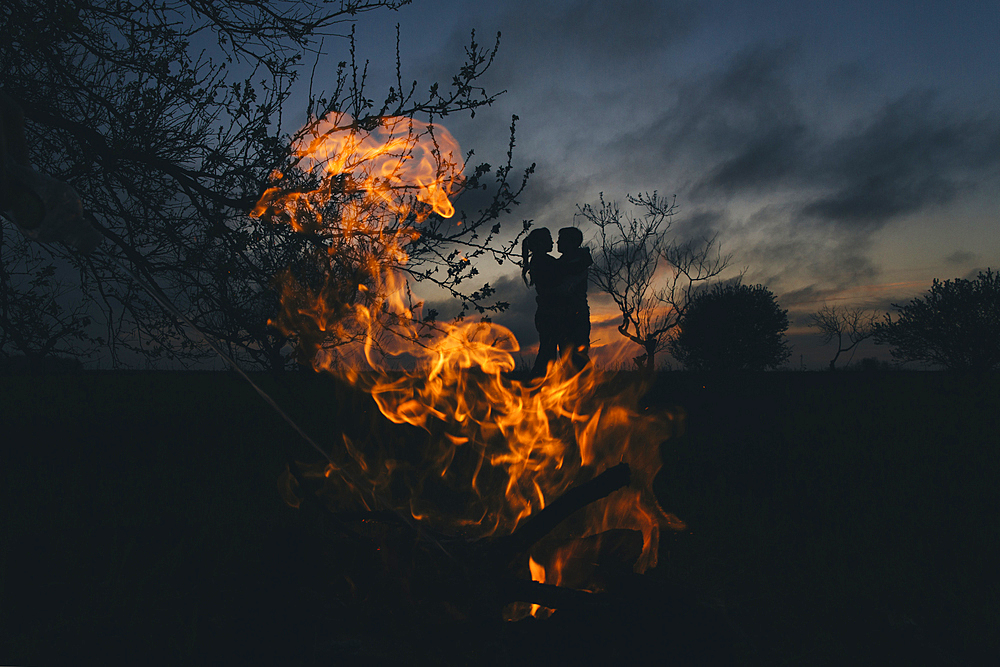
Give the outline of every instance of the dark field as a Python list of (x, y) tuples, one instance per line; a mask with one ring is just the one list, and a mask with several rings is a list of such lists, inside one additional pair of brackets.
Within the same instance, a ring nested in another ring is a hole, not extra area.
[[(323, 518), (284, 506), (275, 487), (288, 447), (301, 460), (317, 459), (247, 385), (227, 374), (162, 373), (0, 376), (0, 437), (3, 441), (0, 567), (0, 664), (219, 664), (363, 664), (384, 662), (488, 665), (530, 663), (519, 651), (545, 635), (546, 622), (557, 636), (535, 656), (558, 656), (558, 642), (574, 641), (567, 623), (530, 621), (533, 642), (520, 629), (491, 629), (483, 636), (468, 624), (421, 626), (418, 613), (390, 608), (397, 592), (350, 574), (366, 570), (364, 550), (339, 551), (318, 536)], [(643, 576), (664, 590), (686, 590), (712, 623), (722, 624), (736, 665), (1000, 665), (1000, 490), (1000, 381), (929, 373), (775, 373), (724, 378), (664, 372), (646, 401), (653, 407), (680, 406), (687, 412), (686, 434), (665, 443), (657, 491), (662, 506), (688, 522), (689, 530), (662, 537), (659, 567)], [(323, 445), (332, 447), (340, 428), (364, 433), (380, 420), (364, 398), (347, 394), (322, 377), (293, 373), (279, 386), (261, 377), (264, 387)], [(714, 637), (665, 624), (643, 639), (655, 665), (697, 653)]]

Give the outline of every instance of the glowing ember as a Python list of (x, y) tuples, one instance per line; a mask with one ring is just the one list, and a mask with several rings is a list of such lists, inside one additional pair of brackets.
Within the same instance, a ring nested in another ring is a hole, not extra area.
[[(536, 562), (533, 558), (529, 557), (529, 569), (532, 580), (541, 583), (546, 583), (546, 575), (545, 568)], [(530, 610), (530, 614), (537, 617), (540, 616), (545, 617), (551, 614), (552, 610), (542, 607), (537, 604), (532, 604)], [(557, 586), (559, 582), (551, 582)]]
[[(420, 427), (428, 436), (409, 451), (392, 451), (381, 442), (355, 443), (344, 437), (344, 450), (333, 463), (311, 468), (307, 474), (325, 479), (333, 498), (354, 498), (369, 507), (375, 497), (437, 530), (471, 539), (511, 534), (522, 521), (571, 488), (625, 460), (632, 469), (632, 484), (574, 514), (558, 528), (563, 538), (594, 536), (615, 528), (641, 532), (643, 549), (633, 568), (639, 573), (656, 564), (660, 528), (682, 529), (684, 524), (658, 506), (651, 484), (661, 465), (658, 446), (680, 427), (675, 414), (637, 412), (639, 389), (609, 385), (610, 378), (591, 366), (575, 374), (568, 364), (550, 363), (546, 377), (525, 383), (509, 379), (518, 345), (510, 331), (491, 323), (422, 324), (404, 278), (409, 248), (420, 241), (426, 225), (455, 215), (450, 201), (462, 188), (459, 146), (445, 130), (406, 119), (387, 119), (369, 132), (345, 115), (319, 122), (294, 151), (299, 160), (298, 180), (283, 176), (263, 196), (254, 212), (312, 236), (317, 242), (311, 263), (280, 275), (282, 311), (271, 323), (296, 340), (299, 357), (317, 370), (333, 372), (370, 392), (382, 414), (394, 423)], [(594, 556), (577, 553), (584, 543), (576, 549), (569, 545), (553, 551), (548, 563), (528, 562), (532, 579), (558, 585), (575, 560)], [(359, 488), (349, 480), (363, 479), (369, 488)], [(599, 540), (589, 540), (586, 549), (599, 548)]]

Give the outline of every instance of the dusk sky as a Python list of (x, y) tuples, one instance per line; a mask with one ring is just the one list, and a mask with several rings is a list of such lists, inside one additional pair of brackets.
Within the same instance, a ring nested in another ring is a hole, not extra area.
[[(682, 239), (718, 233), (724, 251), (734, 252), (733, 270), (748, 269), (743, 282), (767, 284), (790, 314), (794, 362), (822, 368), (832, 355), (805, 326), (805, 316), (828, 303), (886, 308), (928, 290), (933, 279), (964, 277), (1000, 263), (1000, 5), (995, 0), (927, 1), (872, 0), (805, 3), (788, 0), (736, 1), (569, 0), (478, 3), (456, 0), (418, 0), (397, 12), (365, 14), (357, 24), (358, 58), (369, 59), (373, 95), (393, 74), (396, 23), (401, 24), (403, 79), (448, 81), (474, 28), (480, 43), (491, 44), (497, 31), (503, 32), (498, 59), (483, 81), (489, 91), (507, 91), (492, 108), (444, 122), (465, 150), (475, 149), (477, 161), (502, 162), (512, 113), (519, 116), (515, 166), (539, 165), (519, 206), (508, 219), (512, 229), (524, 218), (553, 230), (577, 223), (589, 242), (594, 232), (574, 217), (577, 205), (655, 190), (678, 198), (679, 211), (672, 230)], [(512, 306), (511, 312), (495, 319), (511, 328), (527, 346), (535, 342), (533, 294), (521, 283), (516, 267), (481, 265)], [(618, 340), (613, 313), (591, 288), (595, 347)], [(886, 354), (867, 341), (857, 357)], [(342, 44), (328, 43), (331, 67)]]

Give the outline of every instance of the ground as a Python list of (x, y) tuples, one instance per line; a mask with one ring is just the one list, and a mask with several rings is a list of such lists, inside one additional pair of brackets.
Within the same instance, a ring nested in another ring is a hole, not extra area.
[[(80, 373), (0, 376), (0, 432), (3, 436), (0, 572), (0, 664), (37, 664), (100, 659), (109, 662), (216, 663), (220, 661), (366, 664), (424, 660), (440, 664), (527, 664), (569, 656), (638, 655), (647, 650), (664, 663), (698, 663), (698, 655), (758, 665), (938, 665), (995, 664), (1000, 658), (1000, 529), (996, 520), (1000, 383), (996, 377), (970, 379), (942, 373), (767, 373), (725, 377), (662, 372), (645, 400), (650, 409), (678, 406), (686, 413), (686, 433), (661, 445), (666, 465), (655, 483), (660, 503), (688, 523), (688, 530), (663, 536), (659, 566), (646, 574), (648, 607), (600, 619), (564, 617), (522, 624), (480, 623), (445, 615), (433, 621), (420, 614), (421, 602), (367, 573), (379, 555), (335, 536), (317, 515), (287, 507), (278, 496), (276, 480), (284, 468), (287, 450), (306, 461), (311, 453), (247, 385), (226, 373)], [(258, 378), (308, 431), (324, 435), (377, 418), (365, 400), (310, 374), (292, 374), (280, 385)], [(601, 627), (616, 637), (567, 643), (569, 637), (599, 637)]]

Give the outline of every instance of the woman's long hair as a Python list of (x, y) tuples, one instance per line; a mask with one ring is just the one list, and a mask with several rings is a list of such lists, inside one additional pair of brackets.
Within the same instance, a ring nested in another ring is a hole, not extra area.
[(551, 247), (552, 241), (551, 234), (547, 228), (536, 228), (529, 233), (522, 241), (522, 278), (527, 286), (534, 284), (533, 278), (529, 277), (530, 262), (538, 252), (544, 253), (548, 251), (542, 249), (544, 244)]

